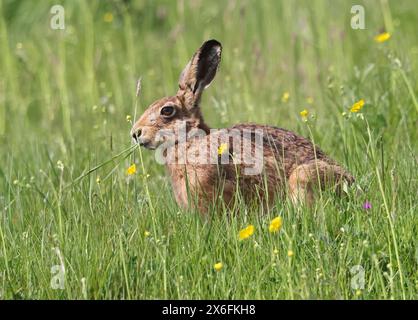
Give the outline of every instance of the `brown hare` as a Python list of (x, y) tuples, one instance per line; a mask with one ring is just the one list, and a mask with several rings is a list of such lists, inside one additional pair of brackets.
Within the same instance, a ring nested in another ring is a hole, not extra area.
[(176, 201), (180, 206), (196, 208), (204, 214), (209, 207), (220, 200), (229, 207), (236, 195), (240, 194), (245, 201), (261, 202), (271, 204), (276, 196), (283, 197), (287, 195), (295, 202), (303, 201), (310, 205), (314, 202), (314, 190), (332, 186), (337, 192), (344, 181), (350, 184), (354, 180), (351, 175), (308, 140), (290, 131), (272, 126), (252, 124), (238, 124), (229, 129), (215, 130), (209, 128), (204, 122), (200, 107), (202, 91), (209, 86), (216, 74), (221, 58), (221, 44), (215, 40), (209, 40), (204, 43), (193, 56), (180, 75), (178, 92), (173, 96), (166, 97), (156, 101), (148, 108), (134, 125), (131, 131), (132, 138), (143, 147), (159, 151), (159, 155), (164, 158), (171, 179)]

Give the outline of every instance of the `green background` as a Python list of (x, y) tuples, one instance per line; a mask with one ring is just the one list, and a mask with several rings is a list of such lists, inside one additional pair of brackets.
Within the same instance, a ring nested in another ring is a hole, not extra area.
[[(61, 1), (65, 14), (65, 30), (53, 30), (50, 26), (52, 1), (0, 1), (0, 299), (37, 298), (62, 299), (159, 298), (358, 299), (418, 298), (417, 144), (418, 9), (415, 1), (202, 1)], [(153, 152), (143, 151), (141, 163), (138, 149), (127, 158), (117, 157), (107, 165), (100, 165), (131, 145), (127, 115), (135, 118), (155, 99), (176, 93), (178, 76), (193, 53), (204, 41), (213, 37), (223, 43), (223, 57), (217, 78), (203, 96), (202, 107), (206, 122), (213, 127), (225, 127), (248, 121), (285, 127), (312, 139), (356, 176), (357, 182), (341, 200), (326, 192), (313, 208), (295, 207), (288, 201), (278, 200), (274, 208), (249, 208), (239, 203), (239, 215), (231, 217), (225, 209), (210, 213), (213, 219), (203, 219), (195, 212), (180, 210), (176, 205), (163, 167), (155, 163)], [(356, 4), (364, 4), (366, 30), (352, 30), (350, 8)], [(59, 248), (65, 269), (64, 290), (54, 290), (50, 284), (56, 274), (50, 269), (61, 262), (54, 248)], [(365, 287), (361, 290), (351, 284), (353, 277), (349, 270), (358, 264), (364, 269)], [(273, 217), (283, 216), (283, 229), (277, 234), (269, 234), (268, 226)], [(249, 224), (255, 225), (256, 231), (252, 237), (238, 242), (238, 231)], [(367, 101), (359, 116), (349, 112), (350, 106), (361, 98)], [(386, 29), (392, 37), (384, 43), (374, 42), (374, 37)], [(142, 76), (142, 91), (139, 101), (135, 101), (136, 81)], [(126, 167), (137, 162), (137, 173), (132, 177), (126, 177)], [(101, 167), (72, 185), (75, 179), (97, 165)], [(298, 113), (304, 109), (309, 111), (308, 123), (303, 122)], [(220, 260), (224, 266), (220, 272), (215, 272), (212, 265)], [(371, 201), (372, 210), (363, 210), (365, 200)], [(287, 102), (281, 98), (286, 91), (291, 95)], [(287, 251), (292, 250), (295, 256), (288, 258)]]

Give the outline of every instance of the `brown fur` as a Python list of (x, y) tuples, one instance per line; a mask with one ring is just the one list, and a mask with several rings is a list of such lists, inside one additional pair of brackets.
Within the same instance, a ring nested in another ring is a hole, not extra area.
[[(199, 105), (202, 92), (210, 84), (214, 77), (221, 58), (221, 44), (213, 39), (204, 43), (200, 49), (195, 53), (183, 72), (179, 81), (179, 90), (175, 96), (164, 98), (155, 102), (149, 107), (135, 124), (131, 133), (138, 142), (148, 148), (154, 149), (164, 141), (157, 140), (157, 132), (162, 129), (174, 129), (177, 124), (184, 122), (188, 132), (194, 129), (202, 129), (206, 134), (184, 142), (173, 140), (171, 148), (187, 150), (187, 153), (200, 154), (206, 151), (210, 157), (218, 157), (216, 151), (221, 142), (229, 141), (228, 133), (234, 131), (253, 130), (263, 130), (263, 172), (257, 175), (244, 175), (245, 164), (235, 164), (233, 155), (243, 146), (236, 146), (228, 143), (231, 160), (228, 164), (222, 164), (218, 161), (212, 164), (199, 164), (188, 161), (184, 164), (168, 164), (167, 169), (172, 181), (175, 198), (178, 204), (184, 208), (195, 207), (201, 212), (206, 212), (210, 205), (222, 200), (226, 205), (231, 205), (235, 194), (240, 193), (247, 202), (260, 201), (270, 204), (276, 195), (284, 196), (288, 193), (294, 202), (305, 201), (309, 204), (313, 204), (315, 188), (323, 189), (327, 186), (340, 186), (343, 181), (350, 183), (354, 180), (352, 176), (308, 140), (288, 130), (270, 126), (253, 124), (239, 124), (216, 134), (218, 139), (212, 140), (214, 134), (209, 134), (209, 128), (203, 120)], [(159, 114), (164, 106), (175, 106), (176, 113), (168, 119)], [(250, 142), (255, 149), (254, 141)]]

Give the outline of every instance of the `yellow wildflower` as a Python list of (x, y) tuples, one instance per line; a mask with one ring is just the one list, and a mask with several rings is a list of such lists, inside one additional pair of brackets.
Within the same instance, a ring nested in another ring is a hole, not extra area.
[(281, 217), (275, 217), (271, 222), (269, 226), (269, 232), (272, 233), (278, 232), (281, 229), (282, 225), (283, 222)]
[(148, 231), (145, 231), (144, 234), (145, 237), (148, 237), (152, 234)]
[(223, 266), (222, 262), (217, 262), (219, 263), (215, 263), (214, 266), (214, 270), (218, 272), (222, 270)]
[(284, 101), (284, 103), (288, 102), (288, 101), (290, 97), (290, 93), (286, 91), (287, 92), (284, 92), (281, 99), (283, 103)]
[(306, 118), (308, 116), (309, 112), (305, 109), (301, 111), (300, 114), (301, 117)]
[(279, 251), (278, 249), (274, 249), (273, 252), (274, 255), (278, 255)]
[(356, 296), (360, 296), (362, 293), (363, 292), (362, 291), (360, 289), (356, 290), (356, 294), (355, 292)]
[(132, 164), (126, 171), (127, 176), (128, 175), (132, 175), (136, 173), (136, 164)]
[(350, 110), (350, 112), (355, 113), (360, 111), (363, 107), (365, 103), (364, 99), (362, 99), (354, 103)]
[(103, 19), (106, 23), (111, 23), (113, 20), (113, 14), (110, 12), (108, 12), (104, 14)]
[(132, 117), (130, 116), (132, 115), (127, 115), (126, 117), (126, 121), (129, 122), (131, 122)]
[(99, 184), (101, 183), (101, 178), (99, 177), (96, 178), (96, 183)]
[(225, 153), (225, 152), (228, 148), (228, 144), (226, 143), (222, 143), (218, 148), (218, 155), (221, 155)]
[(293, 257), (294, 256), (294, 252), (292, 250), (288, 250), (287, 254), (289, 258), (290, 257)]
[(252, 234), (253, 235), (255, 228), (253, 225), (250, 225), (245, 228), (239, 231), (239, 239), (242, 240), (249, 238)]
[(381, 43), (387, 41), (389, 38), (390, 40), (391, 34), (387, 32), (384, 32), (379, 34), (374, 38), (376, 42)]

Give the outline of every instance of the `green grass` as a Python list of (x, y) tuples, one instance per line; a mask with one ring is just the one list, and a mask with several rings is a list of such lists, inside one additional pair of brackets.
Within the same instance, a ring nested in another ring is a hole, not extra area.
[[(51, 30), (49, 9), (55, 1), (0, 1), (0, 299), (121, 299), (188, 298), (297, 299), (416, 299), (418, 295), (417, 129), (418, 61), (417, 25), (418, 13), (415, 1), (365, 1), (366, 30), (350, 29), (350, 1), (189, 1), (96, 1), (62, 1), (66, 15), (66, 30)], [(75, 179), (130, 146), (128, 115), (137, 116), (155, 99), (175, 93), (179, 74), (191, 55), (203, 41), (214, 37), (224, 44), (223, 59), (217, 78), (204, 95), (202, 106), (207, 123), (213, 127), (227, 127), (239, 122), (248, 121), (280, 126), (313, 138), (321, 148), (344, 165), (356, 176), (361, 192), (354, 186), (343, 200), (325, 192), (314, 208), (294, 207), (287, 201), (278, 201), (271, 210), (240, 207), (239, 215), (232, 217), (227, 212), (211, 213), (213, 219), (203, 220), (197, 213), (180, 210), (175, 203), (164, 168), (156, 163), (152, 152), (143, 150), (141, 163), (138, 150), (127, 158), (119, 157), (75, 183)], [(52, 267), (61, 263), (54, 248), (58, 248), (65, 267), (64, 290), (51, 288)], [(365, 288), (360, 291), (352, 288), (350, 268), (361, 265), (365, 272)], [(267, 232), (270, 220), (279, 215), (283, 217), (284, 225), (278, 235)], [(251, 223), (257, 230), (248, 240), (238, 242), (238, 231)], [(360, 115), (346, 113), (353, 103), (362, 98), (367, 102)], [(388, 42), (376, 43), (373, 39), (384, 28), (393, 34)], [(137, 111), (135, 107), (136, 80), (141, 76), (143, 86)], [(124, 170), (135, 161), (138, 168), (137, 175), (128, 178)], [(305, 123), (300, 119), (299, 112), (305, 108), (315, 117)], [(212, 265), (220, 260), (224, 266), (220, 272), (215, 272)], [(367, 199), (373, 208), (367, 211), (361, 207)], [(290, 101), (282, 102), (283, 92), (290, 92)], [(107, 23), (103, 17), (109, 11), (114, 19)], [(295, 255), (289, 259), (287, 251), (292, 250)]]

